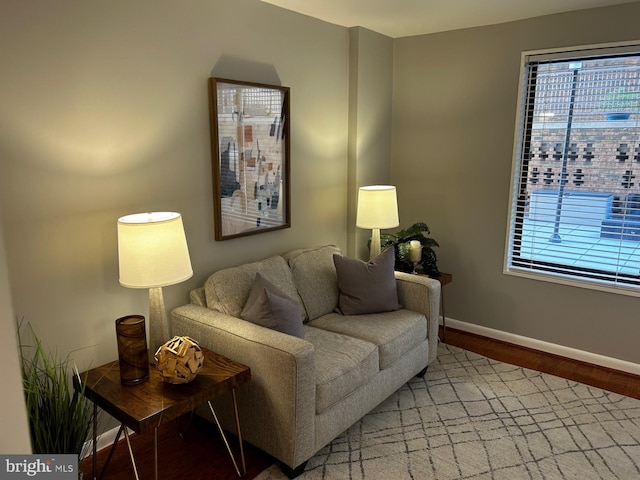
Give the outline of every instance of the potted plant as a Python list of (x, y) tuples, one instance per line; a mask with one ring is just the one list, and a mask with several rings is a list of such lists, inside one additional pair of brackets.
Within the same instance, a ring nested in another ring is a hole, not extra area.
[(623, 88), (617, 88), (608, 92), (605, 98), (601, 103), (601, 107), (606, 113), (607, 120), (625, 120), (629, 118), (631, 114), (638, 110), (640, 99), (640, 92)]
[(70, 356), (59, 357), (56, 352), (48, 351), (29, 324), (29, 333), (33, 340), (33, 345), (23, 344), (20, 321), (17, 330), (23, 386), (33, 454), (75, 454), (81, 456), (92, 425), (92, 407), (90, 402), (84, 395), (84, 386), (76, 369), (74, 373), (78, 388), (73, 388), (70, 373)]
[[(433, 277), (438, 277), (440, 273), (437, 267), (437, 257), (433, 247), (439, 247), (437, 241), (430, 237), (430, 230), (425, 222), (419, 222), (414, 224), (407, 229), (394, 233), (390, 233), (381, 234), (381, 250), (393, 247), (395, 251), (395, 269), (404, 272), (410, 272), (414, 271), (414, 266), (418, 267), (426, 274)], [(410, 259), (410, 245), (413, 240), (419, 241), (422, 248), (422, 255), (420, 261), (415, 265)]]

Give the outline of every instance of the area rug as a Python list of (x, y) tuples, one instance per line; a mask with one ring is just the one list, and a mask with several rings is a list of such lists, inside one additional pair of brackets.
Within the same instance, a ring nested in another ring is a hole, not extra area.
[[(469, 479), (515, 480), (594, 479), (640, 479), (640, 401), (561, 378), (496, 361), (455, 347), (440, 344), (437, 359), (423, 379), (415, 378), (310, 459), (301, 480), (322, 479), (448, 480)], [(280, 480), (286, 478), (275, 464), (255, 478), (262, 480)]]

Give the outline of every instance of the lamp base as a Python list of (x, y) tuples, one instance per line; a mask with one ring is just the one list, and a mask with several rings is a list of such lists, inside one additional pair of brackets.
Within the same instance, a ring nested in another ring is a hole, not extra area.
[(149, 350), (149, 359), (151, 363), (155, 363), (154, 356), (159, 347), (169, 340), (169, 332), (168, 321), (163, 298), (162, 287), (149, 288), (149, 337), (150, 341)]
[(370, 256), (369, 260), (373, 260), (376, 257), (381, 253), (380, 229), (374, 228), (372, 230), (372, 234), (370, 248)]

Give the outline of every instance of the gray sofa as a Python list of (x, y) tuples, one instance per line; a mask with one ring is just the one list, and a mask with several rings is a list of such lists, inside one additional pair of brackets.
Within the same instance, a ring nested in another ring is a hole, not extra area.
[[(244, 439), (278, 459), (283, 470), (292, 478), (303, 471), (307, 460), (414, 376), (421, 374), (436, 357), (438, 332), (439, 281), (427, 277), (395, 272), (400, 309), (388, 312), (346, 316), (336, 312), (339, 296), (333, 255), (341, 253), (332, 245), (295, 251), (212, 273), (203, 286), (190, 292), (190, 303), (174, 309), (170, 315), (173, 335), (188, 335), (205, 347), (251, 367), (252, 380), (238, 389), (237, 400)], [(258, 272), (303, 307), (305, 316), (304, 339), (260, 326), (239, 318)], [(225, 429), (235, 430), (230, 402), (217, 403), (216, 410)]]

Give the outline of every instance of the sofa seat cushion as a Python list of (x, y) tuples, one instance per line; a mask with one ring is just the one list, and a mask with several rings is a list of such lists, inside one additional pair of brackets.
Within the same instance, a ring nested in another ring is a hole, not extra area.
[(407, 352), (422, 342), (426, 339), (427, 323), (425, 316), (419, 313), (404, 309), (391, 312), (346, 316), (336, 313), (328, 314), (309, 322), (311, 326), (360, 339), (378, 346), (379, 364), (380, 371), (392, 365)]
[(305, 339), (314, 345), (314, 366), (316, 386), (316, 413), (321, 413), (368, 382), (378, 371), (379, 360), (377, 346), (362, 340), (326, 330), (305, 326)]
[(306, 316), (303, 305), (294, 283), (291, 270), (282, 256), (274, 256), (263, 260), (215, 272), (205, 281), (205, 294), (207, 307), (235, 317), (240, 317), (254, 283), (255, 275), (259, 272), (266, 279), (281, 290), (284, 294), (298, 304), (301, 315)]
[(337, 307), (339, 295), (336, 272), (333, 259), (334, 254), (340, 254), (340, 250), (336, 246), (328, 245), (322, 247), (294, 250), (284, 255), (290, 266), (295, 283), (306, 310), (309, 319), (311, 320), (333, 311)]

